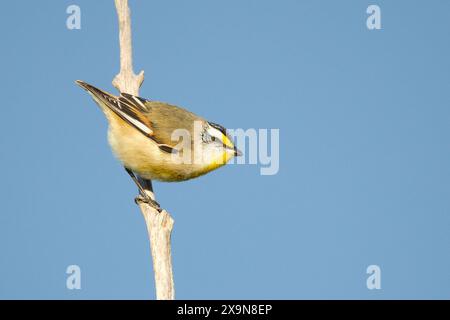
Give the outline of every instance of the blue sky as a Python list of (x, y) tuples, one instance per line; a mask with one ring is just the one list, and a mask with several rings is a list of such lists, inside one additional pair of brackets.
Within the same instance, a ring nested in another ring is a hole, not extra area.
[[(261, 177), (259, 165), (232, 165), (195, 180), (182, 183), (153, 183), (158, 200), (176, 219), (172, 238), (174, 271), (177, 299), (232, 299), (335, 299), (450, 298), (450, 103), (450, 29), (448, 1), (298, 1), (290, 0), (170, 1), (131, 1), (135, 70), (145, 70), (146, 76), (140, 93), (143, 97), (174, 103), (230, 128), (280, 128), (280, 169), (277, 175)], [(0, 25), (3, 39), (0, 84), (3, 92), (2, 123), (0, 127), (1, 172), (0, 195), (0, 298), (115, 299), (154, 299), (154, 287), (149, 245), (144, 220), (134, 203), (135, 187), (111, 152), (106, 141), (107, 122), (94, 103), (73, 81), (79, 78), (114, 93), (111, 81), (119, 67), (118, 31), (113, 1), (17, 1), (4, 3)], [(66, 289), (66, 267), (73, 264), (81, 266), (82, 290)], [(366, 8), (375, 3), (381, 7), (382, 30), (368, 31)], [(380, 265), (382, 290), (366, 289), (366, 267), (373, 264)], [(81, 7), (81, 30), (66, 29), (66, 8), (73, 3)]]

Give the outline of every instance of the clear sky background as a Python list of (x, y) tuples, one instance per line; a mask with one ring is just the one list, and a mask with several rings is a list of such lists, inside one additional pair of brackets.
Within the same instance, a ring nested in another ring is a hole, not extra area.
[[(174, 103), (230, 128), (280, 128), (280, 172), (273, 176), (261, 176), (258, 165), (231, 165), (193, 181), (174, 184), (154, 183), (158, 200), (175, 218), (172, 246), (177, 298), (335, 299), (450, 298), (450, 2), (446, 0), (418, 1), (313, 1), (275, 0), (181, 1), (131, 1), (134, 43), (134, 68), (147, 72), (140, 94), (144, 97)], [(76, 1), (11, 1), (3, 3), (0, 22), (1, 37), (0, 84), (2, 94), (0, 148), (0, 298), (82, 299), (101, 298), (149, 299), (155, 296), (150, 250), (145, 223), (133, 200), (137, 190), (109, 149), (106, 139), (107, 121), (89, 96), (73, 83), (78, 78), (114, 93), (111, 81), (119, 69), (117, 19), (113, 1)], [(382, 8), (382, 31), (369, 31), (366, 26), (367, 6), (376, 3)], [(66, 289), (66, 267), (74, 263), (82, 267), (82, 290)], [(373, 264), (380, 265), (382, 290), (366, 289), (366, 267)], [(66, 29), (66, 8), (73, 3), (81, 7), (81, 30)]]

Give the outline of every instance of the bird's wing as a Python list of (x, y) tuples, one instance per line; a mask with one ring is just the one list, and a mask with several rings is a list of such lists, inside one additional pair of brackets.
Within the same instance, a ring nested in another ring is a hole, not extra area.
[[(153, 109), (150, 105), (149, 101), (143, 98), (122, 92), (118, 99), (122, 107), (122, 111), (126, 113), (133, 121), (133, 123), (129, 123), (135, 126), (141, 124), (153, 131), (151, 135), (146, 135), (150, 138), (155, 141), (160, 149), (165, 152), (170, 153), (179, 152), (173, 145), (175, 142), (161, 132), (164, 132), (163, 126), (157, 125), (152, 117), (156, 116)], [(171, 114), (167, 114), (164, 120), (166, 120)], [(156, 103), (156, 105), (160, 105), (162, 103)], [(173, 132), (170, 129), (170, 134)]]
[(168, 153), (177, 152), (172, 146), (159, 140), (154, 134), (153, 125), (149, 117), (148, 118), (149, 109), (144, 102), (148, 101), (139, 97), (124, 93), (117, 97), (97, 88), (82, 81), (76, 81), (80, 86), (89, 92), (97, 103), (105, 106), (127, 123), (155, 142), (161, 150)]

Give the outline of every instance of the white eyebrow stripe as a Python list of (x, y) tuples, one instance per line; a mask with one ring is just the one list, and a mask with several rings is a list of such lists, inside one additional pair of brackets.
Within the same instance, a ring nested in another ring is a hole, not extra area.
[(213, 127), (209, 127), (208, 130), (208, 132), (210, 135), (220, 139), (222, 139), (223, 135), (220, 131)]

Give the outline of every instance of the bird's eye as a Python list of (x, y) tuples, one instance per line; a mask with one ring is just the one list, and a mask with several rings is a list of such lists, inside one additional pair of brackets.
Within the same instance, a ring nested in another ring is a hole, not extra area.
[(211, 141), (215, 142), (216, 141), (216, 137), (214, 136), (212, 136), (211, 139)]

